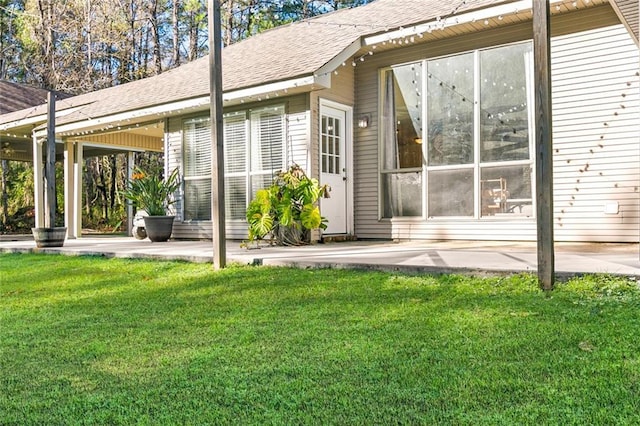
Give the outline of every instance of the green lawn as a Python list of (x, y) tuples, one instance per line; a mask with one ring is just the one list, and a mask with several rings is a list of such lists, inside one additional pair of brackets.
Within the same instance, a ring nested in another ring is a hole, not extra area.
[(524, 275), (507, 278), (471, 278), (459, 276), (407, 276), (398, 274), (336, 270), (302, 270), (259, 267), (232, 267), (215, 273), (210, 265), (46, 255), (0, 255), (0, 424), (428, 424), (640, 424), (640, 291), (635, 281), (602, 276), (577, 279), (561, 285), (548, 296), (538, 290), (534, 277)]

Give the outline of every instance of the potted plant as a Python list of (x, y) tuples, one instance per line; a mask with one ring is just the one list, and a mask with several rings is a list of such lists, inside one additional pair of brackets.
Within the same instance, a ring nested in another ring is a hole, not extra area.
[(181, 183), (177, 167), (165, 180), (154, 174), (148, 174), (137, 168), (127, 184), (127, 188), (123, 192), (124, 197), (134, 203), (138, 209), (144, 210), (147, 214), (144, 218), (145, 229), (147, 235), (152, 242), (159, 242), (166, 241), (171, 237), (173, 223), (175, 216), (167, 215), (168, 207), (176, 201), (175, 194)]
[(310, 231), (317, 228), (326, 229), (326, 219), (321, 216), (317, 202), (320, 197), (328, 197), (330, 189), (327, 185), (319, 185), (318, 180), (307, 176), (299, 165), (294, 164), (288, 170), (279, 172), (274, 179), (273, 183), (269, 188), (258, 190), (255, 197), (248, 206), (246, 217), (249, 224), (249, 242), (261, 240), (269, 235), (271, 243), (275, 242), (281, 245), (298, 245), (310, 243)]

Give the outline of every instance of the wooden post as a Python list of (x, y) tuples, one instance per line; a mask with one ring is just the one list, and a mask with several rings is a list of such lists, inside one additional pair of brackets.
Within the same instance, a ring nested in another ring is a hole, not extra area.
[(552, 290), (554, 285), (555, 271), (554, 238), (553, 207), (552, 109), (551, 98), (550, 45), (550, 7), (549, 0), (533, 0), (533, 44), (535, 73), (534, 77), (535, 93), (536, 163), (536, 188), (538, 279), (541, 287), (545, 290)]
[(49, 90), (47, 100), (48, 104), (47, 123), (46, 156), (44, 179), (45, 177), (45, 228), (51, 228), (55, 227), (56, 204), (55, 164), (56, 154), (55, 129), (55, 94)]
[(221, 54), (222, 44), (221, 33), (220, 4), (219, 0), (209, 0), (208, 5), (209, 51), (210, 87), (210, 114), (212, 149), (212, 216), (213, 238), (213, 264), (215, 269), (220, 269), (226, 267), (225, 193), (224, 188), (224, 155), (223, 132), (222, 97), (223, 88), (222, 83), (222, 65)]

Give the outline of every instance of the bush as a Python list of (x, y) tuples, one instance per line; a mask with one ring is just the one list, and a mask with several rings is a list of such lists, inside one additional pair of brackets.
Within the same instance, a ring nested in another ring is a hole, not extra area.
[(317, 202), (320, 197), (327, 197), (330, 189), (327, 185), (320, 185), (317, 179), (309, 178), (299, 165), (294, 164), (286, 171), (280, 171), (275, 177), (273, 183), (269, 188), (258, 190), (255, 197), (248, 206), (246, 216), (249, 226), (249, 242), (265, 239), (268, 235), (271, 244), (275, 241), (278, 245), (300, 245), (310, 242), (310, 231), (317, 228), (326, 229), (327, 220), (321, 216)]

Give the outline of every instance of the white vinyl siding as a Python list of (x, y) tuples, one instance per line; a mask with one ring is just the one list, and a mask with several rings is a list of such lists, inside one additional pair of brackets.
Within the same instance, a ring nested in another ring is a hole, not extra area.
[[(554, 38), (552, 42), (553, 124), (554, 148), (554, 205), (555, 235), (557, 240), (637, 242), (639, 234), (640, 200), (640, 93), (638, 71), (638, 50), (622, 25)], [(617, 206), (618, 214), (604, 212), (607, 206)]]

